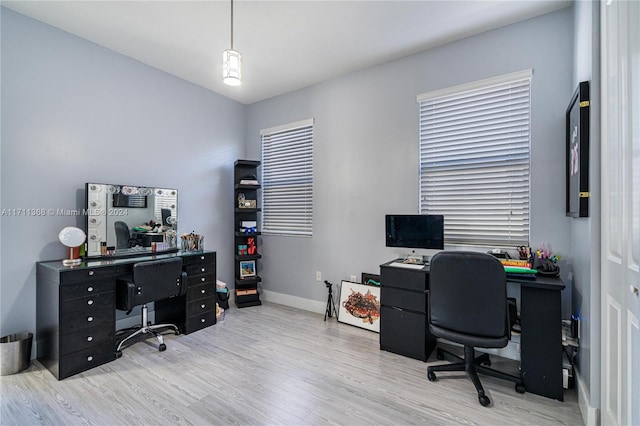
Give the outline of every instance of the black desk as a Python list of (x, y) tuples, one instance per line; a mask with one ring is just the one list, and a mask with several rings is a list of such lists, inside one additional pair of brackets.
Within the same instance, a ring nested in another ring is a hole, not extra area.
[[(521, 356), (521, 371), (526, 391), (563, 401), (562, 366), (562, 330), (561, 291), (566, 287), (559, 277), (538, 277), (534, 280), (519, 279), (508, 277), (507, 281), (521, 286), (521, 304), (520, 308), (521, 330), (520, 350)], [(426, 315), (428, 304), (429, 274), (428, 267), (417, 269), (391, 266), (393, 261), (380, 265), (381, 288), (380, 349), (426, 361), (435, 346), (436, 338), (429, 332)]]
[(187, 274), (187, 291), (186, 295), (154, 302), (155, 322), (176, 324), (182, 333), (187, 334), (216, 323), (216, 253), (211, 251), (178, 252), (139, 257), (85, 261), (77, 267), (64, 266), (61, 261), (37, 262), (36, 329), (37, 355), (40, 362), (59, 380), (116, 359), (115, 347), (116, 343), (115, 294), (117, 277), (131, 272), (135, 263), (179, 256), (183, 258), (183, 269)]
[(133, 239), (138, 241), (145, 247), (151, 247), (151, 242), (164, 242), (164, 233), (142, 232), (135, 232), (135, 230), (132, 234)]

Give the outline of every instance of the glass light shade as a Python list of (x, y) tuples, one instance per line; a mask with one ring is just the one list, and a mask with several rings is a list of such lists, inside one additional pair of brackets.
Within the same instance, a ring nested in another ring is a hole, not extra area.
[(233, 49), (228, 49), (223, 52), (223, 82), (228, 85), (237, 86), (241, 84), (241, 54)]
[(69, 258), (64, 260), (63, 264), (67, 266), (77, 265), (81, 263), (81, 259), (74, 258), (74, 248), (78, 247), (84, 243), (86, 238), (86, 234), (82, 229), (75, 227), (64, 227), (60, 232), (58, 236), (59, 241), (64, 245), (69, 247)]

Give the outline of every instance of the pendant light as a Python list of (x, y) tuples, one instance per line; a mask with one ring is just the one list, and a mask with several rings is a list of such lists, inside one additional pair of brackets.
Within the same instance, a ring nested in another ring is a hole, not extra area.
[(223, 54), (223, 82), (228, 85), (237, 86), (241, 84), (241, 54), (233, 49), (233, 0), (231, 0), (231, 48), (224, 51)]

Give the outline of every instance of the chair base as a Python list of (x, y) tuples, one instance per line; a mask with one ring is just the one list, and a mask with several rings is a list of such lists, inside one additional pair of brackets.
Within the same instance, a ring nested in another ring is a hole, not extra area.
[(116, 356), (119, 358), (122, 354), (122, 350), (125, 343), (145, 334), (150, 334), (156, 337), (158, 341), (158, 350), (163, 352), (166, 348), (162, 334), (155, 330), (166, 329), (173, 329), (175, 335), (179, 335), (180, 332), (177, 326), (173, 324), (160, 324), (148, 325), (148, 309), (145, 303), (142, 307), (142, 323), (141, 327), (136, 329), (136, 330), (120, 341), (116, 349)]
[(458, 356), (441, 348), (437, 348), (436, 355), (439, 360), (446, 359), (455, 363), (427, 367), (427, 376), (430, 381), (436, 381), (435, 371), (465, 371), (475, 386), (480, 404), (486, 406), (491, 403), (490, 399), (485, 395), (484, 389), (479, 379), (478, 374), (479, 373), (510, 381), (515, 383), (515, 388), (518, 393), (525, 393), (525, 388), (521, 377), (512, 375), (489, 368), (491, 364), (488, 353), (475, 357), (475, 349), (470, 346), (464, 346), (464, 359)]

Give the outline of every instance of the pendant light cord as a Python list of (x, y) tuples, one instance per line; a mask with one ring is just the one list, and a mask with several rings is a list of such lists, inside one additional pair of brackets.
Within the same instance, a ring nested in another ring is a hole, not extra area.
[(233, 0), (231, 0), (231, 37), (231, 50), (233, 50), (233, 8), (234, 10), (233, 4)]

